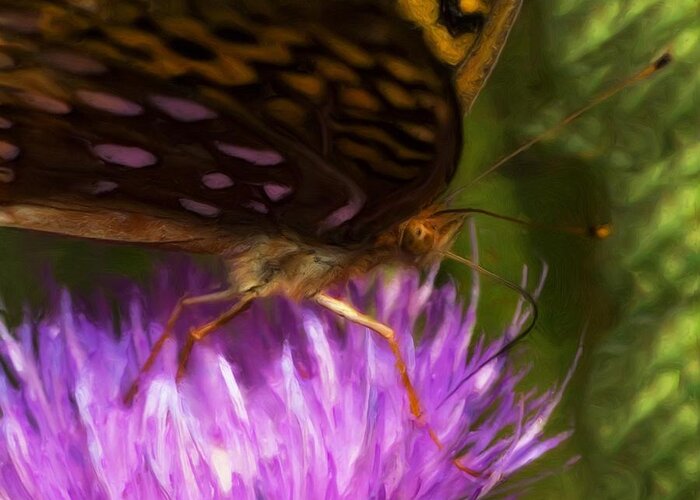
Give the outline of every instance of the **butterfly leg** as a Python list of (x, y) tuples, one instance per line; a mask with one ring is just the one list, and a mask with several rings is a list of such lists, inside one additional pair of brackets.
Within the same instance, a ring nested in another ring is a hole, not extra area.
[[(431, 438), (438, 448), (442, 450), (444, 446), (439, 438), (423, 417), (423, 408), (418, 394), (409, 376), (407, 366), (401, 352), (395, 333), (391, 327), (357, 310), (351, 305), (322, 293), (313, 298), (320, 305), (348, 320), (371, 329), (377, 333), (388, 342), (395, 359), (395, 363), (408, 397), (412, 414), (421, 424), (425, 425)], [(475, 477), (480, 477), (480, 473), (461, 464), (458, 459), (452, 459), (453, 464), (460, 470)]]
[(199, 296), (181, 298), (173, 309), (164, 329), (162, 333), (153, 346), (146, 361), (140, 370), (136, 378), (125, 395), (124, 400), (126, 404), (130, 404), (138, 391), (138, 385), (143, 375), (149, 371), (155, 362), (166, 341), (171, 337), (176, 323), (179, 318), (186, 307), (199, 304), (220, 302), (233, 299), (240, 293), (233, 289), (227, 289), (225, 290)]
[(423, 411), (420, 399), (413, 385), (408, 372), (407, 367), (394, 332), (390, 327), (357, 310), (351, 305), (322, 293), (315, 296), (315, 301), (320, 305), (326, 308), (342, 317), (360, 325), (367, 327), (374, 331), (387, 341), (395, 359), (396, 366), (408, 396), (411, 412), (418, 421), (423, 422)]
[(235, 305), (216, 318), (205, 324), (190, 331), (185, 344), (180, 351), (177, 376), (177, 381), (181, 380), (184, 375), (188, 360), (195, 343), (203, 339), (215, 330), (229, 322), (239, 314), (246, 310), (257, 296), (254, 292), (242, 296)]

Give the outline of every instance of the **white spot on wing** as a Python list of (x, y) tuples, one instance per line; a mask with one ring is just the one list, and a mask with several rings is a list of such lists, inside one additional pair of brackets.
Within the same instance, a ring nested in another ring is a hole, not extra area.
[(140, 168), (153, 165), (157, 162), (157, 158), (151, 153), (141, 148), (114, 144), (100, 144), (93, 147), (94, 153), (103, 160), (114, 164), (134, 168)]
[(363, 207), (365, 202), (365, 195), (358, 191), (352, 193), (346, 204), (340, 207), (327, 216), (321, 223), (321, 231), (332, 229), (339, 226), (355, 217)]
[(105, 194), (113, 191), (117, 189), (118, 185), (116, 182), (104, 180), (100, 180), (93, 183), (89, 188), (89, 192), (96, 195)]
[(23, 102), (34, 109), (48, 113), (61, 115), (70, 113), (71, 109), (70, 105), (63, 101), (41, 93), (32, 91), (21, 91), (16, 94)]
[(205, 217), (215, 217), (219, 215), (221, 211), (220, 209), (214, 206), (208, 204), (185, 198), (180, 198), (179, 201), (182, 207), (189, 211)]
[(276, 165), (283, 162), (284, 158), (277, 152), (272, 150), (260, 150), (216, 141), (216, 146), (220, 151), (228, 156), (245, 160), (246, 161), (255, 165), (268, 166)]
[(14, 160), (18, 157), (21, 149), (17, 146), (8, 142), (0, 140), (0, 160), (5, 161), (10, 161)]
[(220, 172), (211, 172), (213, 173), (206, 174), (202, 176), (202, 183), (207, 187), (211, 189), (224, 189), (233, 186), (234, 184), (233, 180), (227, 175)]
[(12, 128), (13, 124), (13, 122), (5, 118), (1, 117), (0, 118), (0, 129), (8, 129)]
[(292, 188), (286, 185), (274, 183), (268, 183), (263, 186), (263, 190), (271, 201), (276, 202), (281, 200), (289, 196), (292, 192)]
[(103, 92), (87, 90), (77, 90), (76, 96), (86, 104), (96, 109), (120, 116), (136, 116), (143, 113), (143, 109), (140, 105), (136, 103), (113, 94)]
[(183, 122), (193, 122), (216, 118), (218, 116), (216, 112), (192, 100), (175, 97), (160, 95), (155, 95), (150, 97), (151, 103), (167, 115), (176, 120)]

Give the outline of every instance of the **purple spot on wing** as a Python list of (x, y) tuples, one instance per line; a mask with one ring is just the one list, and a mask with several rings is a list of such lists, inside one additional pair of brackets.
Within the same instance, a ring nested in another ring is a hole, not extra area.
[(0, 167), (0, 182), (4, 183), (8, 183), (12, 182), (15, 178), (15, 174), (13, 170), (11, 168), (5, 167)]
[(182, 207), (187, 210), (202, 216), (209, 217), (215, 217), (219, 215), (221, 211), (220, 209), (214, 206), (205, 203), (199, 202), (189, 199), (184, 198), (180, 198), (179, 201)]
[(334, 228), (352, 219), (362, 208), (365, 202), (365, 198), (363, 194), (355, 191), (351, 196), (347, 203), (334, 211), (321, 222), (321, 229), (322, 231)]
[(138, 104), (134, 102), (109, 93), (87, 90), (79, 90), (75, 93), (81, 101), (94, 108), (113, 114), (123, 116), (135, 116), (139, 115), (143, 112), (143, 108)]
[(275, 151), (269, 150), (260, 150), (226, 143), (218, 142), (218, 140), (215, 144), (220, 151), (226, 155), (244, 160), (256, 165), (267, 166), (277, 165), (285, 160), (280, 154)]
[(90, 187), (89, 192), (96, 195), (105, 194), (113, 191), (118, 188), (118, 183), (111, 181), (101, 180), (93, 183)]
[(21, 91), (16, 94), (24, 103), (35, 109), (48, 113), (61, 115), (69, 113), (71, 109), (70, 105), (63, 101), (41, 93), (30, 91)]
[(154, 106), (172, 118), (179, 121), (186, 122), (192, 122), (216, 118), (218, 116), (216, 112), (194, 101), (186, 99), (161, 95), (153, 95), (150, 99)]
[(287, 197), (292, 192), (292, 188), (288, 186), (280, 184), (274, 183), (268, 183), (263, 186), (264, 191), (270, 200), (276, 202), (281, 200)]
[(243, 204), (244, 207), (250, 209), (254, 211), (262, 214), (266, 214), (269, 212), (269, 208), (263, 203), (256, 200), (251, 200)]
[(19, 147), (15, 145), (5, 141), (0, 141), (0, 159), (3, 161), (11, 161), (15, 159), (19, 156), (20, 151)]
[(205, 186), (211, 189), (224, 189), (233, 186), (234, 184), (233, 180), (228, 176), (222, 173), (218, 172), (214, 172), (202, 176), (202, 181)]
[(93, 152), (100, 158), (110, 163), (133, 168), (140, 168), (153, 165), (157, 162), (157, 158), (151, 153), (141, 148), (114, 144), (100, 144), (93, 147)]
[(9, 30), (21, 33), (30, 34), (35, 33), (39, 31), (39, 14), (35, 12), (0, 11), (0, 27), (9, 29)]
[(100, 62), (90, 57), (72, 52), (66, 51), (53, 51), (43, 54), (42, 59), (47, 63), (57, 69), (80, 75), (94, 75), (106, 72), (107, 68)]
[(6, 69), (14, 67), (15, 63), (14, 59), (10, 56), (3, 53), (0, 53), (0, 69)]
[(13, 124), (13, 122), (5, 118), (1, 117), (0, 118), (0, 129), (8, 129), (12, 128)]

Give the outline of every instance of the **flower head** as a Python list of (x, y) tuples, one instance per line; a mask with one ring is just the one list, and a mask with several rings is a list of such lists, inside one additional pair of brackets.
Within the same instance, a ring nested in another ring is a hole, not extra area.
[[(350, 301), (395, 328), (430, 424), (446, 447), (439, 450), (422, 425), (413, 419), (389, 349), (378, 335), (307, 303), (295, 304), (281, 298), (263, 300), (211, 337), (196, 346), (184, 380), (176, 384), (177, 344), (169, 341), (130, 408), (122, 403), (122, 395), (137, 373), (181, 293), (207, 290), (202, 273), (178, 265), (163, 274), (149, 290), (122, 290), (120, 301), (128, 306), (118, 329), (108, 307), (77, 305), (66, 292), (60, 293), (58, 310), (35, 323), (28, 321), (11, 334), (0, 324), (0, 346), (11, 376), (0, 378), (0, 464), (0, 496), (8, 498), (283, 498), (295, 499), (376, 498), (477, 498), (492, 490), (494, 486), (565, 439), (568, 432), (545, 439), (543, 427), (561, 396), (562, 387), (539, 395), (518, 393), (516, 386), (523, 374), (501, 356), (468, 377), (523, 325), (527, 315), (518, 309), (504, 338), (491, 343), (474, 336), (478, 283), (465, 312), (453, 285), (437, 287), (410, 271), (352, 282), (346, 289)], [(180, 326), (199, 324), (213, 315), (216, 308), (205, 306), (189, 312)], [(457, 455), (465, 467), (481, 472), (477, 477), (460, 471), (450, 461)], [(174, 276), (188, 276), (185, 283), (169, 283)], [(412, 333), (422, 335), (415, 345)]]

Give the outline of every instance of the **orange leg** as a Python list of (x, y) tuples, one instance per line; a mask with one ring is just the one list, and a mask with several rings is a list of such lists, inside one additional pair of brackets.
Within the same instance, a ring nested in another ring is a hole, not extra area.
[(222, 291), (204, 295), (192, 297), (183, 297), (178, 301), (171, 314), (161, 335), (153, 346), (147, 359), (136, 378), (125, 395), (124, 400), (127, 405), (131, 404), (138, 390), (139, 383), (144, 374), (150, 370), (167, 340), (171, 338), (175, 325), (185, 308), (192, 305), (225, 301), (230, 300), (236, 297), (238, 293), (232, 289), (228, 289)]
[(179, 354), (179, 360), (177, 376), (178, 382), (183, 377), (188, 360), (195, 343), (203, 339), (215, 330), (229, 322), (249, 307), (256, 296), (251, 294), (241, 297), (237, 303), (221, 315), (209, 322), (190, 331), (185, 344)]
[[(444, 446), (437, 435), (423, 417), (423, 408), (418, 394), (409, 376), (407, 367), (394, 332), (392, 328), (357, 310), (351, 305), (327, 295), (320, 293), (313, 298), (317, 303), (344, 318), (374, 331), (387, 341), (395, 359), (395, 364), (409, 401), (411, 412), (421, 425), (426, 426), (428, 433), (438, 449), (442, 450)], [(452, 463), (460, 470), (473, 476), (480, 476), (480, 473), (462, 465), (455, 458)]]
[(342, 301), (321, 293), (315, 297), (315, 301), (320, 305), (349, 320), (360, 325), (367, 327), (376, 332), (387, 341), (394, 356), (397, 369), (408, 396), (411, 412), (419, 422), (424, 423), (423, 418), (423, 409), (418, 395), (409, 377), (407, 367), (400, 350), (394, 331), (388, 326), (358, 311), (352, 306)]

